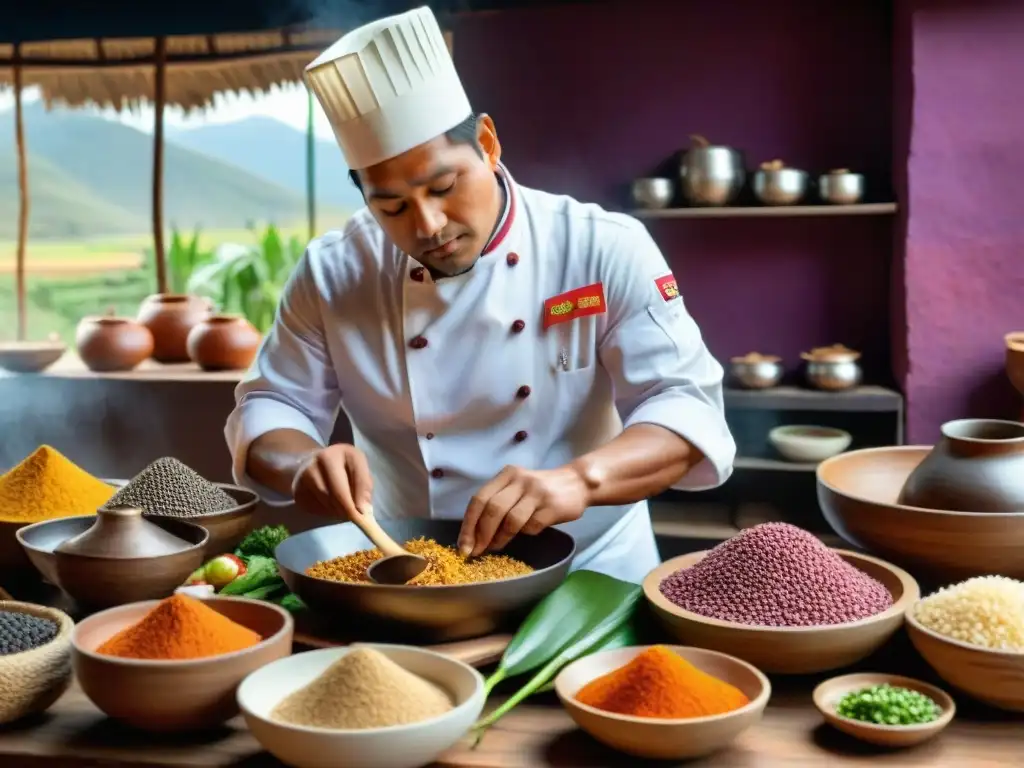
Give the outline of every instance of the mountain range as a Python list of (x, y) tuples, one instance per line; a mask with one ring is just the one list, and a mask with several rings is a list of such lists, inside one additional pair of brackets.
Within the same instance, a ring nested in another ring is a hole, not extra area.
[[(152, 136), (122, 123), (80, 111), (55, 109), (48, 112), (41, 103), (30, 103), (24, 112), (30, 198), (30, 237), (53, 239), (144, 233), (151, 230)], [(165, 225), (185, 230), (242, 228), (255, 221), (288, 225), (304, 220), (306, 212), (305, 187), (305, 133), (270, 118), (249, 118), (232, 123), (166, 131), (163, 188)], [(318, 212), (332, 218), (362, 205), (361, 197), (350, 181), (339, 148), (332, 142), (319, 140), (315, 150)], [(0, 132), (0, 239), (9, 240), (16, 236), (18, 195), (13, 111), (0, 112), (0, 123), (6, 119), (10, 128)]]

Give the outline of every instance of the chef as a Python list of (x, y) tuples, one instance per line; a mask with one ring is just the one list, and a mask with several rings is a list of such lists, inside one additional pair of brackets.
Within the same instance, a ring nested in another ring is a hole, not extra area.
[[(723, 414), (721, 365), (709, 353), (663, 256), (645, 229), (632, 217), (521, 186), (503, 163), (494, 120), (471, 109), (436, 19), (426, 6), (368, 24), (345, 35), (308, 66), (305, 81), (322, 106), (367, 204), (344, 227), (312, 241), (283, 291), (274, 325), (241, 384), (225, 432), (236, 482), (256, 490), (269, 505), (294, 503), (339, 519), (352, 519), (371, 506), (377, 518), (463, 519), (458, 547), (471, 556), (502, 549), (515, 535), (533, 535), (554, 524), (574, 535), (578, 546), (573, 568), (587, 568), (638, 583), (659, 561), (646, 499), (667, 489), (696, 490), (719, 486), (731, 475), (736, 447)], [(353, 444), (327, 445), (340, 408), (352, 425)]]

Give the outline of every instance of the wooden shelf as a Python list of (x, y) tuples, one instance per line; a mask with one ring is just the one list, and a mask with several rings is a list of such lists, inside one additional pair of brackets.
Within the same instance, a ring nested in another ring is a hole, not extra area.
[(637, 209), (631, 212), (636, 218), (653, 219), (686, 218), (728, 218), (751, 217), (794, 217), (892, 215), (898, 211), (897, 203), (861, 203), (863, 204), (840, 205), (822, 204), (818, 205), (721, 207), (689, 207), (654, 209)]
[(863, 412), (895, 412), (901, 410), (904, 397), (898, 392), (881, 386), (863, 386), (840, 392), (830, 392), (791, 386), (777, 386), (768, 389), (752, 390), (728, 388), (724, 389), (724, 401), (727, 408), (740, 409)]
[(737, 457), (733, 466), (738, 470), (778, 471), (787, 472), (814, 472), (817, 467), (817, 463), (800, 463), (777, 459), (771, 459), (751, 457)]

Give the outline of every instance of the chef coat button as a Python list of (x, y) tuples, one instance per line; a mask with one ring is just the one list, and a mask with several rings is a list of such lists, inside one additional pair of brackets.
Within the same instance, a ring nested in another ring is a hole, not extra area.
[(518, 319), (513, 322), (511, 328), (514, 333), (518, 333), (525, 329), (525, 323), (522, 319)]
[(506, 258), (507, 263), (510, 267), (517, 265), (519, 261), (519, 257), (515, 252), (510, 252)]
[(435, 434), (431, 432), (427, 432), (425, 436), (426, 440), (430, 440), (434, 439), (435, 435)]
[(520, 430), (515, 434), (514, 438), (516, 442), (520, 443), (526, 440), (529, 434), (524, 430)]
[(527, 397), (531, 394), (531, 389), (528, 385), (524, 385), (519, 387), (516, 393), (516, 396), (521, 399), (525, 399)]
[(410, 346), (414, 349), (422, 349), (428, 346), (428, 342), (427, 339), (421, 336), (415, 336), (410, 342)]
[(439, 468), (436, 468), (431, 471), (431, 475), (434, 479), (438, 479), (443, 478), (444, 474), (443, 470)]
[(424, 276), (425, 271), (423, 267), (417, 267), (411, 270), (410, 275), (411, 279), (417, 282), (423, 282)]

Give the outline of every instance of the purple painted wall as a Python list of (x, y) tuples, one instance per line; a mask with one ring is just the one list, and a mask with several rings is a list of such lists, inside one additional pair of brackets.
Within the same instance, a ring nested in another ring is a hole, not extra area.
[(1013, 0), (957, 3), (905, 0), (901, 13), (909, 18), (909, 39), (898, 40), (897, 49), (908, 49), (913, 71), (913, 117), (907, 173), (907, 235), (905, 255), (908, 440), (932, 443), (943, 420), (966, 416), (1017, 417), (1021, 406), (1003, 371), (1003, 334), (1024, 328), (1024, 150), (1024, 102), (1018, 85), (1024, 68), (1024, 4)]
[[(842, 165), (865, 172), (873, 182), (873, 197), (890, 200), (892, 137), (891, 9), (888, 3), (829, 2), (827, 14), (817, 0), (735, 1), (690, 0), (685, 3), (636, 1), (464, 17), (455, 25), (455, 58), (475, 107), (494, 116), (509, 169), (524, 184), (616, 207), (628, 204), (622, 192), (632, 178), (647, 174), (688, 144), (690, 132), (745, 150), (749, 168), (774, 157), (815, 172)], [(782, 354), (797, 369), (801, 350), (838, 341), (862, 350), (870, 379), (886, 382), (890, 375), (890, 276), (894, 223), (888, 216), (816, 219), (677, 220), (656, 222), (651, 229), (674, 269), (687, 302), (701, 326), (712, 350), (720, 359), (753, 350)]]

